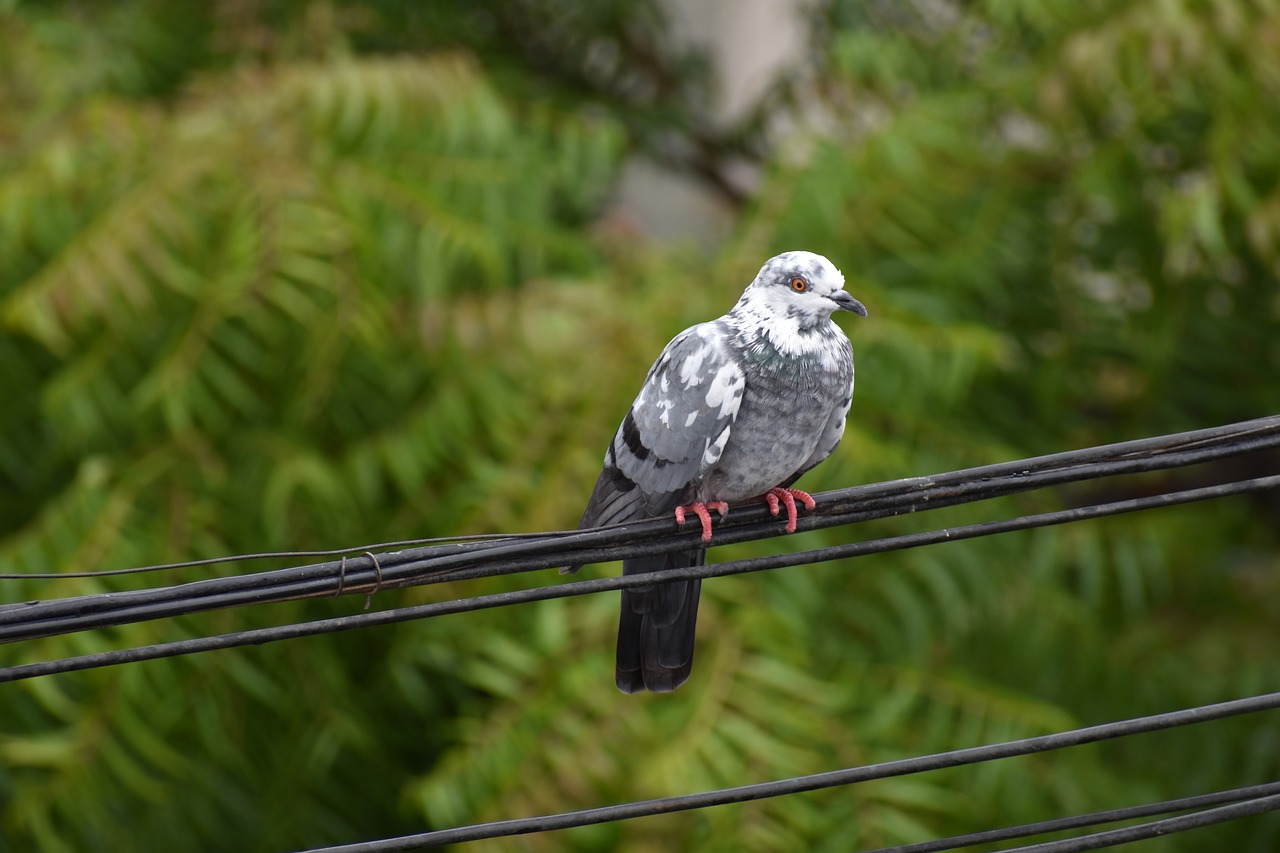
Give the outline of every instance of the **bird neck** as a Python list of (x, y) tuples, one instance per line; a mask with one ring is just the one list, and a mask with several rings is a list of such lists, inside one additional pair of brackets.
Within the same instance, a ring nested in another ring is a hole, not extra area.
[(841, 333), (828, 316), (810, 314), (757, 299), (752, 299), (749, 294), (745, 294), (725, 319), (735, 333), (735, 337), (744, 348), (755, 345), (764, 340), (783, 357), (792, 357), (812, 355), (830, 348), (833, 336)]

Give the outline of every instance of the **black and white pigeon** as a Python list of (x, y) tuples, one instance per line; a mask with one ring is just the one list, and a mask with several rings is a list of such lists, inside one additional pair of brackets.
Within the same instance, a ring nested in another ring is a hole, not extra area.
[[(700, 521), (704, 546), (712, 537), (710, 510), (724, 518), (729, 504), (754, 499), (766, 501), (774, 516), (787, 509), (787, 533), (796, 531), (797, 500), (813, 510), (813, 497), (791, 486), (800, 476), (830, 455), (841, 439), (853, 392), (854, 366), (851, 342), (830, 318), (836, 310), (867, 316), (865, 306), (843, 290), (844, 277), (825, 256), (795, 250), (769, 259), (729, 313), (681, 332), (663, 350), (607, 450), (602, 470), (578, 527), (582, 529), (672, 514), (681, 526), (690, 513)], [(674, 690), (690, 676), (701, 580), (690, 580), (623, 589), (617, 649), (616, 684), (624, 692)], [(623, 575), (704, 564), (705, 546), (682, 552), (623, 560)]]

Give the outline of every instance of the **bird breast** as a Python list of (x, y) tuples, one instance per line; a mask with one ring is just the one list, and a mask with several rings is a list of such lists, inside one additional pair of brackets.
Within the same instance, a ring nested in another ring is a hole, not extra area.
[(816, 369), (816, 365), (798, 365), (793, 362), (786, 371), (749, 370), (741, 404), (722, 455), (699, 491), (701, 500), (741, 501), (759, 495), (791, 478), (812, 456), (834, 413), (847, 394), (849, 380), (838, 371), (833, 373)]

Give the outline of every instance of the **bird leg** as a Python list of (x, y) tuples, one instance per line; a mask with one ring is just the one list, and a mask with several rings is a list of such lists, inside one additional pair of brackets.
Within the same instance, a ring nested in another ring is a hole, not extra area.
[(698, 502), (683, 506), (677, 506), (674, 511), (675, 519), (678, 525), (683, 526), (686, 521), (686, 512), (691, 512), (697, 516), (701, 523), (702, 531), (702, 541), (706, 543), (711, 541), (712, 537), (711, 517), (708, 510), (715, 510), (722, 520), (727, 516), (728, 504), (720, 501), (713, 501), (708, 503)]
[(786, 533), (794, 533), (797, 528), (797, 514), (796, 499), (800, 500), (808, 510), (816, 509), (816, 503), (810, 494), (798, 489), (783, 487), (770, 488), (761, 498), (768, 504), (771, 515), (775, 516), (779, 514), (781, 506), (785, 506), (787, 513), (787, 524), (785, 529)]

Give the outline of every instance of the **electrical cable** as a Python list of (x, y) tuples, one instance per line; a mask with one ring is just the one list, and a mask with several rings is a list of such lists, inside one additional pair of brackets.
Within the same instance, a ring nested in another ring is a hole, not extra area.
[[(798, 530), (817, 529), (936, 508), (1101, 477), (1179, 467), (1280, 446), (1280, 415), (1233, 425), (1044, 456), (925, 477), (918, 477), (822, 493), (818, 510), (800, 517)], [(369, 556), (256, 574), (211, 579), (155, 589), (100, 594), (0, 606), (0, 643), (222, 608), (331, 595), (340, 588), (352, 594), (367, 594), (375, 585), (374, 557)], [(460, 580), (680, 550), (696, 545), (696, 533), (681, 532), (666, 518), (590, 530), (410, 549), (377, 556), (377, 588), (389, 588)], [(762, 506), (735, 508), (733, 518), (718, 526), (715, 544), (731, 544), (780, 534), (780, 525)]]
[(1053, 819), (993, 830), (981, 831), (939, 839), (865, 851), (862, 853), (932, 853), (1080, 828), (1194, 809), (1204, 809), (1212, 806), (1260, 799), (1280, 795), (1280, 781), (1169, 800), (1144, 805), (1113, 809), (1070, 817)]
[(537, 534), (502, 534), (496, 533), (466, 534), (371, 543), (347, 548), (261, 552), (205, 558), (126, 568), (55, 572), (51, 571), (0, 573), (0, 581), (51, 580), (81, 579), (151, 573), (188, 568), (271, 559), (294, 559), (302, 557), (357, 555), (367, 552), (406, 547), (465, 542), (489, 542), (536, 536), (553, 536), (571, 531), (551, 531)]
[[(319, 848), (309, 853), (398, 853), (448, 844), (563, 829), (744, 802), (1044, 752), (1263, 711), (1280, 709), (1280, 693), (1274, 693), (1028, 738), (768, 782), (745, 785), (693, 794), (647, 800), (550, 815), (488, 822), (375, 841)], [(1273, 799), (1280, 801), (1280, 795), (1248, 801), (1252, 803)]]
[(1078, 853), (1082, 851), (1099, 849), (1184, 831), (1275, 810), (1280, 808), (1280, 795), (1253, 799), (1230, 805), (1129, 827), (1090, 834), (1079, 838), (1048, 842), (1006, 850), (1004, 853)]
[(669, 581), (735, 575), (979, 537), (1246, 493), (1280, 487), (1280, 474), (1269, 477), (1015, 518), (796, 552), (627, 576), (609, 577), (424, 604), (397, 609), (242, 631), (0, 668), (0, 682), (240, 646), (253, 645), (332, 632), (612, 590)]

